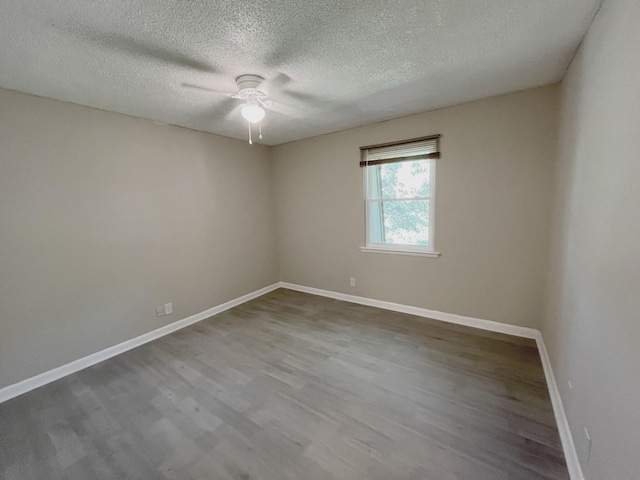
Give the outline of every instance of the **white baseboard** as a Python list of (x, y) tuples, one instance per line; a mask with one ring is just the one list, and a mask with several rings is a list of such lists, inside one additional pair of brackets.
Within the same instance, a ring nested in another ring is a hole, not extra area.
[(400, 304), (364, 297), (330, 291), (283, 282), (280, 282), (280, 287), (302, 292), (379, 308), (418, 316), (495, 332), (533, 339), (539, 338), (540, 333), (537, 329), (506, 324), (498, 322), (459, 315)]
[(127, 351), (156, 339), (169, 334), (227, 310), (270, 292), (280, 287), (279, 282), (268, 286), (193, 315), (157, 329), (84, 357), (17, 383), (0, 389), (0, 403), (23, 394), (44, 385)]
[(528, 338), (536, 340), (542, 363), (563, 448), (571, 480), (584, 480), (574, 443), (551, 365), (541, 333), (535, 329), (427, 309), (309, 287), (283, 282), (278, 282), (204, 311), (82, 358), (9, 386), (0, 389), (0, 403), (15, 397), (144, 344), (220, 313), (277, 289), (283, 288), (335, 299), (428, 318), (490, 331)]
[(574, 442), (559, 391), (545, 344), (541, 333), (539, 331), (536, 341), (544, 371), (550, 397), (566, 461), (571, 480), (585, 480), (578, 457)]
[(280, 282), (279, 286), (288, 289), (345, 301), (414, 315), (495, 332), (533, 339), (535, 340), (539, 351), (557, 425), (571, 480), (585, 480), (583, 475), (568, 422), (541, 332), (536, 329), (510, 325), (498, 322), (432, 310), (336, 292), (284, 282)]

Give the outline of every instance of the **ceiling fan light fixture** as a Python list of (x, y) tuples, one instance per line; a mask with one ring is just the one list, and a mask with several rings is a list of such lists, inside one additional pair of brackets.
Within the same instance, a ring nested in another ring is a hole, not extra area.
[(265, 116), (265, 110), (261, 106), (254, 104), (248, 104), (243, 106), (241, 110), (241, 114), (245, 120), (251, 123), (259, 123)]

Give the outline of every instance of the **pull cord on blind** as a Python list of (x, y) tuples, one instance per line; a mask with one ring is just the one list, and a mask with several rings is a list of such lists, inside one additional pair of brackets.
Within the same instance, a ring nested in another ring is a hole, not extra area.
[(360, 147), (361, 153), (363, 158), (360, 162), (360, 167), (370, 166), (404, 161), (440, 158), (440, 153), (439, 142), (441, 135), (433, 135), (431, 136), (418, 138), (395, 142), (384, 144)]

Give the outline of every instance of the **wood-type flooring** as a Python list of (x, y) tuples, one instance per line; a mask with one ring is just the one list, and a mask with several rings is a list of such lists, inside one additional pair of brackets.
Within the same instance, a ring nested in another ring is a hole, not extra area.
[(283, 288), (11, 400), (0, 405), (0, 476), (6, 480), (45, 479), (305, 480), (420, 479), (444, 480), (569, 479), (539, 355), (534, 341), (287, 290)]

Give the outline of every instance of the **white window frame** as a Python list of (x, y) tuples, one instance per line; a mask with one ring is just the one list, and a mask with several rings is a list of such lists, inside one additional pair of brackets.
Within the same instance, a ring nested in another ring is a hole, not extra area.
[[(375, 165), (363, 167), (363, 193), (365, 208), (365, 246), (360, 246), (360, 251), (367, 253), (379, 253), (420, 256), (433, 257), (439, 257), (440, 253), (435, 250), (435, 207), (436, 185), (436, 165), (437, 161), (434, 159), (423, 159), (430, 162), (430, 180), (429, 197), (418, 197), (374, 199), (370, 198), (370, 169), (375, 167)], [(380, 201), (412, 201), (414, 200), (429, 200), (429, 246), (424, 246), (401, 244), (379, 243), (375, 243), (371, 241), (371, 204)], [(410, 144), (410, 140), (405, 142)]]

